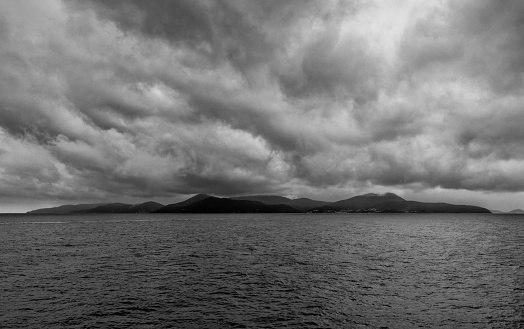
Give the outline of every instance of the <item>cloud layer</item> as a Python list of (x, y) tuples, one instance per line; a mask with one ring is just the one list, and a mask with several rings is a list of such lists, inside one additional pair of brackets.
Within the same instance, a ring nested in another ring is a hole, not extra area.
[(265, 193), (335, 198), (366, 190), (390, 190), (405, 193), (440, 191), (486, 193), (522, 192), (524, 188), (524, 82), (524, 4), (520, 1), (396, 1), (209, 1), (35, 1), (0, 1), (0, 198), (55, 200), (91, 200), (109, 198), (151, 198), (205, 192), (223, 195)]

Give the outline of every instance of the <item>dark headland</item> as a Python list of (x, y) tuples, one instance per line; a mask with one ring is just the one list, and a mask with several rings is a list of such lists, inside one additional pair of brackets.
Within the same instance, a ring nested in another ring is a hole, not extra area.
[(431, 203), (406, 200), (392, 193), (378, 194), (369, 193), (334, 202), (319, 201), (306, 198), (294, 199), (272, 195), (265, 195), (243, 196), (228, 198), (221, 198), (204, 194), (199, 194), (179, 203), (164, 205), (152, 201), (134, 205), (132, 204), (117, 203), (66, 205), (30, 211), (27, 213), (34, 214), (63, 214), (86, 213), (299, 213), (303, 212), (316, 213), (490, 213), (489, 209), (470, 205), (457, 205), (445, 203)]

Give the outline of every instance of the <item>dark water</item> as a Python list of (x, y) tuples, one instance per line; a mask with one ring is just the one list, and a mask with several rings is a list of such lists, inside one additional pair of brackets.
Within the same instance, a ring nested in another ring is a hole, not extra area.
[(458, 328), (524, 328), (524, 216), (516, 215), (303, 215), (149, 215), (0, 216), (0, 328), (355, 328), (378, 327), (396, 328), (431, 327)]

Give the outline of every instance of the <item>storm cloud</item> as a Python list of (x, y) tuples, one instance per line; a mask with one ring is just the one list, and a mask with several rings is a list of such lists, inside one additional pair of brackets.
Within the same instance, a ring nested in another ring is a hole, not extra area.
[(446, 202), (456, 197), (496, 208), (497, 196), (516, 208), (524, 190), (524, 4), (518, 0), (490, 1), (288, 1), (100, 1), (20, 1), (0, 1), (0, 197), (4, 205), (15, 200), (60, 203), (64, 200), (124, 200), (138, 198), (169, 200), (200, 192), (226, 195), (274, 193), (290, 196), (304, 196), (334, 200), (362, 192), (391, 191), (406, 195), (448, 195)]

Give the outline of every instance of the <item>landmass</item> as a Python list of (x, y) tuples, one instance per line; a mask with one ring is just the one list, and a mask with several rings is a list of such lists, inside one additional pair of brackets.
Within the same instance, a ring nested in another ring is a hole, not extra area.
[(515, 209), (510, 211), (504, 212), (506, 211), (494, 210), (490, 209), (490, 211), (494, 214), (524, 214), (524, 210), (520, 209)]
[[(264, 195), (242, 196), (227, 198), (221, 198), (205, 194), (198, 194), (184, 201), (166, 205), (150, 201), (139, 204), (109, 203), (67, 205), (51, 208), (39, 209), (27, 212), (31, 214), (63, 214), (86, 213), (306, 213), (437, 213), (491, 213), (489, 209), (471, 205), (457, 205), (446, 203), (431, 203), (406, 200), (395, 194), (391, 193), (379, 194), (370, 193), (334, 202), (321, 201), (304, 198), (294, 199), (273, 195)], [(511, 213), (524, 213), (522, 209), (516, 209)]]

